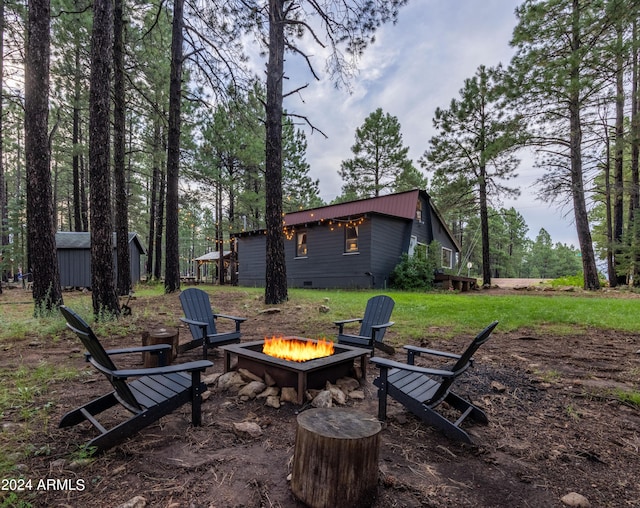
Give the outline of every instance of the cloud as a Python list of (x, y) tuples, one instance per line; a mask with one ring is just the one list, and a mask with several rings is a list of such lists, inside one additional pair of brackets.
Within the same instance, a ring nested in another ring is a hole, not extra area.
[[(452, 98), (458, 98), (465, 79), (473, 77), (480, 65), (494, 66), (500, 63), (507, 64), (514, 52), (509, 44), (516, 21), (514, 11), (521, 0), (424, 0), (419, 2), (410, 2), (400, 10), (398, 23), (385, 25), (377, 32), (375, 43), (366, 49), (359, 62), (359, 71), (351, 82), (351, 90), (338, 89), (324, 74), (319, 82), (313, 79), (301, 60), (292, 55), (287, 57), (286, 72), (289, 78), (284, 88), (292, 89), (305, 83), (310, 85), (299, 94), (287, 99), (285, 106), (288, 110), (307, 117), (311, 123), (326, 134), (327, 138), (300, 124), (307, 134), (308, 147), (307, 160), (311, 167), (311, 176), (320, 180), (321, 197), (328, 202), (341, 193), (342, 182), (338, 174), (341, 161), (350, 158), (356, 128), (360, 126), (371, 112), (380, 107), (386, 112), (397, 117), (401, 125), (404, 143), (410, 147), (409, 155), (416, 162), (428, 147), (429, 140), (434, 134), (432, 120), (437, 107), (447, 108)], [(514, 206), (525, 218), (530, 228), (530, 237), (535, 238), (541, 226), (546, 228), (554, 241), (577, 245), (575, 229), (566, 213), (537, 200), (536, 190), (531, 185), (540, 170), (534, 168), (531, 160), (524, 161), (518, 171), (522, 176), (516, 182), (523, 192), (519, 199), (505, 202), (505, 206)], [(313, 61), (318, 69), (323, 69), (326, 53), (309, 44), (309, 52), (315, 55)]]

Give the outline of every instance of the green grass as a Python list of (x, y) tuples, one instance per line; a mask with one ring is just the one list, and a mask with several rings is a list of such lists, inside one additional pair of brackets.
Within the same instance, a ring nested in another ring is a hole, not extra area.
[(617, 390), (615, 394), (616, 398), (622, 402), (633, 406), (640, 407), (640, 392), (636, 391), (629, 391)]
[[(410, 339), (417, 339), (434, 330), (443, 335), (453, 335), (478, 331), (495, 319), (500, 321), (499, 330), (504, 332), (525, 329), (531, 333), (543, 328), (559, 335), (574, 334), (585, 328), (595, 329), (640, 332), (640, 322), (637, 318), (638, 299), (610, 298), (603, 296), (569, 296), (563, 295), (543, 296), (524, 294), (506, 295), (460, 294), (445, 292), (419, 293), (385, 291), (397, 302), (391, 319), (396, 323), (393, 329), (397, 334)], [(327, 316), (332, 320), (360, 316), (363, 310), (363, 302), (375, 293), (371, 291), (354, 292), (346, 291), (298, 290), (289, 290), (290, 300), (314, 300), (319, 304), (327, 300), (326, 304), (332, 311)]]
[[(498, 332), (521, 331), (529, 335), (553, 333), (559, 338), (589, 330), (640, 332), (640, 321), (636, 318), (640, 302), (637, 298), (617, 298), (603, 293), (589, 294), (516, 294), (501, 295), (481, 293), (418, 292), (383, 291), (395, 300), (396, 304), (392, 317), (395, 324), (390, 331), (391, 343), (399, 345), (431, 337), (472, 336), (493, 320), (500, 321)], [(33, 317), (33, 304), (27, 292), (16, 304), (0, 300), (0, 346), (9, 357), (16, 342), (28, 340), (38, 343), (43, 352), (43, 361), (37, 366), (25, 366), (20, 358), (15, 358), (15, 367), (0, 370), (0, 415), (6, 421), (17, 422), (20, 426), (10, 432), (0, 432), (0, 468), (0, 472), (8, 474), (11, 467), (25, 455), (46, 454), (48, 450), (32, 450), (26, 445), (32, 432), (44, 432), (49, 424), (50, 405), (36, 402), (47, 398), (48, 383), (81, 376), (82, 372), (59, 365), (46, 363), (46, 345), (48, 341), (57, 341), (67, 331), (62, 316)], [(87, 320), (99, 336), (132, 337), (151, 321), (160, 320), (171, 326), (177, 325), (180, 316), (176, 314), (176, 295), (164, 296), (162, 285), (140, 286), (136, 289), (136, 300), (132, 300), (133, 315), (124, 319), (95, 324), (92, 315), (91, 295), (82, 293), (64, 293), (65, 302)], [(298, 312), (307, 330), (316, 330), (327, 337), (336, 335), (333, 321), (361, 316), (367, 299), (382, 291), (313, 290), (289, 289), (289, 302), (281, 305), (285, 312)], [(210, 292), (215, 309), (230, 314), (224, 300), (234, 301), (233, 312), (252, 318), (268, 306), (263, 302), (264, 288), (248, 288), (200, 286)], [(638, 392), (616, 394), (623, 403), (639, 405)], [(328, 307), (328, 313), (317, 312), (322, 305)], [(549, 371), (546, 375), (551, 382), (556, 374)]]

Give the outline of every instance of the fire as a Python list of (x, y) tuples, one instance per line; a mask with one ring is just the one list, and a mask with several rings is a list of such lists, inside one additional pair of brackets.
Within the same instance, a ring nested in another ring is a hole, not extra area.
[(300, 362), (332, 355), (334, 352), (334, 342), (325, 339), (321, 339), (317, 341), (308, 341), (274, 336), (270, 338), (265, 338), (263, 349), (262, 353), (278, 358)]

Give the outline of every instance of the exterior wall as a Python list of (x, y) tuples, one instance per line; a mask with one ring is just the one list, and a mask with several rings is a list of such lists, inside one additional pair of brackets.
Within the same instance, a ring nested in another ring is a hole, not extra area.
[(90, 251), (87, 249), (58, 249), (57, 254), (61, 287), (80, 287), (87, 288), (91, 287)]
[(238, 260), (238, 285), (248, 287), (264, 287), (265, 283), (266, 259), (265, 260), (266, 248), (266, 236), (261, 234), (257, 235), (238, 237), (236, 244)]
[[(288, 288), (372, 288), (379, 289), (387, 287), (390, 273), (399, 262), (403, 253), (408, 253), (413, 242), (428, 245), (434, 240), (440, 242), (443, 248), (450, 249), (455, 256), (457, 248), (437, 214), (433, 211), (427, 193), (419, 192), (418, 197), (421, 204), (421, 218), (411, 217), (411, 210), (405, 210), (403, 215), (384, 214), (380, 212), (371, 212), (358, 227), (358, 253), (345, 253), (345, 229), (336, 225), (330, 226), (331, 220), (324, 217), (321, 225), (317, 221), (305, 227), (296, 224), (293, 237), (285, 240), (285, 259), (287, 270)], [(238, 272), (238, 284), (242, 286), (264, 287), (266, 264), (265, 256), (266, 238), (263, 233), (237, 236)], [(306, 232), (306, 256), (296, 256), (296, 233)]]
[(371, 278), (366, 273), (371, 271), (371, 219), (366, 219), (358, 228), (358, 253), (344, 253), (345, 237), (344, 228), (334, 226), (332, 230), (328, 225), (315, 225), (311, 227), (297, 229), (298, 232), (307, 231), (307, 256), (301, 257), (296, 257), (296, 237), (285, 241), (285, 249), (288, 284), (291, 287), (322, 288), (371, 288)]
[[(90, 249), (61, 248), (57, 250), (58, 265), (59, 269), (60, 281), (62, 287), (74, 287), (91, 288), (91, 268)], [(141, 259), (141, 253), (135, 242), (129, 242), (130, 268), (131, 279), (133, 284), (140, 282), (141, 269), (140, 265)], [(114, 279), (117, 275), (118, 268), (115, 248), (114, 251)]]
[[(332, 231), (328, 225), (314, 225), (304, 228), (298, 227), (295, 232), (307, 232), (307, 255), (302, 257), (296, 256), (296, 236), (285, 240), (285, 260), (287, 268), (288, 287), (295, 288), (384, 288), (388, 282), (389, 274), (400, 260), (400, 255), (408, 249), (408, 236), (411, 226), (407, 221), (376, 215), (367, 219), (358, 226), (358, 253), (345, 253), (344, 228), (334, 226)], [(264, 235), (239, 236), (237, 243), (239, 265), (238, 270), (238, 284), (242, 286), (257, 287), (264, 287), (266, 266), (265, 255), (266, 239)]]
[(373, 244), (371, 271), (373, 275), (374, 285), (371, 287), (378, 288), (387, 288), (389, 281), (389, 275), (400, 261), (402, 253), (407, 252), (409, 247), (409, 240), (412, 227), (412, 223), (405, 220), (400, 220), (389, 217), (379, 216), (373, 217), (373, 223), (372, 246)]

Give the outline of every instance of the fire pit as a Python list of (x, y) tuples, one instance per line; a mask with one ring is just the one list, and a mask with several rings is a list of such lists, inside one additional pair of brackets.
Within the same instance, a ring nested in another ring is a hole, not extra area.
[[(343, 345), (335, 344), (333, 354), (320, 358), (299, 362), (281, 359), (263, 353), (264, 340), (245, 343), (228, 345), (220, 347), (224, 352), (224, 368), (226, 373), (231, 370), (231, 359), (232, 355), (238, 356), (237, 369), (243, 368), (262, 378), (267, 372), (275, 381), (278, 387), (296, 387), (298, 397), (297, 404), (303, 404), (305, 391), (309, 388), (324, 388), (327, 381), (334, 383), (337, 379), (350, 375), (354, 360), (359, 358), (363, 377), (366, 373), (366, 357), (370, 352), (365, 349)], [(296, 337), (284, 337), (285, 340), (299, 341), (317, 343), (316, 340)]]

